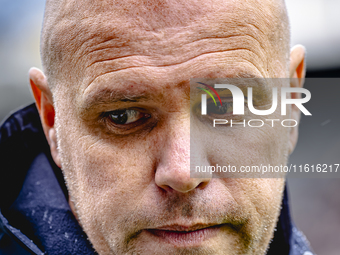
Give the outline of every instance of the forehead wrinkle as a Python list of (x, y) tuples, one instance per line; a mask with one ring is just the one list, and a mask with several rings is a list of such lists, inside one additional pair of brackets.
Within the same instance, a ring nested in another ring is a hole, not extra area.
[[(134, 67), (148, 66), (163, 67), (180, 64), (191, 60), (202, 55), (227, 51), (238, 50), (243, 50), (248, 51), (248, 58), (251, 58), (253, 63), (256, 62), (258, 66), (267, 62), (267, 56), (265, 49), (268, 43), (262, 38), (257, 36), (257, 30), (256, 25), (252, 26), (246, 26), (242, 24), (234, 29), (230, 29), (224, 33), (217, 31), (207, 31), (202, 29), (197, 34), (187, 31), (181, 34), (183, 38), (180, 38), (177, 33), (171, 40), (164, 42), (160, 41), (159, 44), (163, 47), (158, 47), (161, 50), (158, 52), (152, 49), (157, 48), (152, 46), (152, 39), (146, 41), (151, 45), (145, 49), (136, 46), (132, 50), (129, 44), (125, 44), (126, 50), (114, 46), (102, 47), (103, 45), (92, 47), (83, 58), (82, 62), (86, 64), (84, 77), (88, 74), (91, 76), (94, 72), (98, 76), (108, 73)], [(143, 38), (136, 40), (143, 46)], [(241, 29), (242, 32), (236, 31)], [(251, 27), (250, 31), (248, 27)]]
[[(213, 25), (207, 24), (205, 26), (199, 23), (181, 28), (179, 30), (175, 28), (161, 28), (158, 32), (148, 31), (137, 26), (133, 26), (124, 24), (118, 27), (106, 22), (89, 22), (90, 29), (96, 31), (94, 35), (90, 38), (96, 37), (100, 38), (101, 37), (105, 38), (104, 45), (100, 41), (100, 40), (93, 42), (98, 45), (89, 45), (90, 43), (85, 43), (86, 45), (84, 53), (105, 50), (106, 47), (117, 51), (121, 51), (120, 47), (129, 47), (134, 49), (137, 53), (141, 51), (141, 46), (151, 46), (144, 52), (140, 52), (145, 54), (149, 52), (154, 54), (152, 44), (156, 44), (161, 47), (162, 51), (164, 49), (170, 50), (172, 52), (178, 49), (172, 46), (177, 44), (178, 48), (179, 48), (189, 42), (196, 42), (200, 40), (218, 38), (225, 38), (238, 35), (241, 36), (249, 36), (260, 43), (260, 46), (264, 49), (268, 46), (265, 42), (263, 27), (258, 23), (256, 18), (249, 18), (246, 23), (238, 21), (233, 22), (233, 15), (231, 12), (229, 20), (230, 21), (222, 19), (214, 24)], [(159, 56), (164, 54), (163, 51)]]
[[(49, 33), (50, 37), (54, 35), (54, 39), (61, 39), (60, 44), (54, 47), (67, 50), (68, 46), (74, 45), (77, 49), (82, 46), (84, 39), (92, 39), (96, 37), (101, 37), (110, 34), (114, 31), (121, 30), (121, 34), (117, 38), (121, 36), (132, 27), (144, 27), (144, 30), (155, 30), (144, 24), (140, 19), (144, 14), (149, 18), (155, 19), (157, 25), (163, 28), (167, 26), (160, 21), (161, 17), (171, 20), (181, 20), (179, 16), (177, 19), (169, 19), (170, 14), (165, 15), (159, 5), (169, 5), (169, 12), (175, 12), (180, 9), (184, 12), (188, 12), (190, 5), (186, 5), (186, 8), (177, 8), (171, 3), (177, 1), (166, 1), (162, 3), (158, 1), (125, 1), (119, 2), (105, 1), (93, 2), (84, 1), (84, 4), (77, 1), (62, 1), (63, 4), (59, 4), (58, 8), (55, 7), (56, 5), (54, 1), (48, 1), (46, 5), (45, 32), (54, 31)], [(51, 5), (58, 10), (56, 14), (52, 15), (51, 8), (47, 8)], [(189, 12), (189, 16), (195, 16), (193, 12)], [(108, 25), (119, 24), (116, 26), (112, 26), (107, 29)], [(147, 8), (147, 12), (140, 11), (144, 8)], [(55, 44), (59, 40), (50, 40)], [(162, 15), (155, 16), (159, 11)], [(173, 27), (177, 24), (167, 25)], [(183, 1), (178, 1), (177, 4), (179, 4)], [(67, 43), (68, 40), (72, 43)]]
[[(222, 51), (210, 52), (204, 53), (186, 60), (184, 62), (180, 62), (160, 65), (161, 64), (146, 64), (146, 61), (130, 61), (126, 62), (126, 66), (119, 64), (115, 65), (111, 64), (106, 68), (109, 70), (103, 69), (99, 70), (101, 71), (96, 72), (96, 76), (92, 77), (87, 75), (84, 78), (84, 83), (85, 87), (89, 86), (99, 78), (108, 75), (115, 73), (118, 73), (122, 71), (136, 70), (137, 72), (141, 68), (152, 68), (154, 73), (156, 69), (163, 68), (169, 68), (178, 67), (182, 65), (187, 65), (194, 60), (200, 58), (201, 60), (204, 56), (209, 55), (232, 52), (237, 51), (244, 51), (250, 53), (250, 55), (255, 54), (249, 50), (245, 48), (240, 48), (236, 49)], [(258, 68), (259, 64), (254, 64), (254, 61), (244, 60), (256, 68)], [(145, 76), (150, 74), (144, 73)], [(117, 66), (117, 69), (114, 69), (115, 66)], [(135, 62), (135, 65), (131, 64)]]
[[(251, 29), (245, 28), (241, 25), (229, 30), (225, 33), (215, 34), (215, 36), (210, 35), (207, 31), (198, 31), (199, 36), (195, 36), (191, 33), (189, 31), (181, 32), (181, 37), (177, 36), (173, 38), (169, 38), (165, 41), (160, 40), (156, 41), (151, 38), (136, 38), (138, 42), (136, 46), (134, 42), (121, 42), (121, 47), (128, 47), (125, 49), (117, 48), (115, 44), (111, 46), (109, 40), (105, 41), (106, 45), (100, 44), (87, 49), (87, 52), (84, 52), (85, 58), (90, 61), (89, 67), (98, 62), (118, 59), (126, 57), (142, 56), (151, 57), (150, 60), (160, 61), (165, 60), (164, 56), (171, 57), (176, 57), (182, 53), (186, 54), (191, 51), (188, 49), (203, 49), (209, 52), (213, 52), (213, 49), (221, 48), (230, 49), (244, 47), (248, 47), (254, 49), (258, 44), (262, 51), (262, 60), (264, 57), (264, 52), (267, 45), (266, 41), (256, 35), (257, 33)], [(151, 44), (156, 44), (153, 46), (159, 46), (160, 50), (158, 53)], [(143, 50), (144, 43), (147, 42), (149, 47)]]
[[(165, 38), (169, 39), (172, 35), (173, 40), (185, 35), (188, 35), (187, 40), (198, 41), (198, 40), (211, 37), (219, 38), (226, 35), (222, 34), (228, 32), (233, 29), (253, 38), (258, 41), (258, 45), (262, 50), (264, 55), (269, 55), (269, 45), (268, 40), (272, 33), (274, 17), (272, 4), (268, 6), (264, 4), (258, 3), (260, 7), (251, 5), (255, 1), (245, 1), (241, 7), (234, 4), (226, 9), (231, 10), (236, 14), (231, 13), (225, 14), (226, 10), (220, 8), (218, 12), (220, 20), (214, 24), (210, 25), (208, 16), (200, 13), (200, 18), (208, 21), (204, 23), (205, 27), (200, 23), (196, 24), (199, 29), (188, 34), (184, 34), (182, 29), (181, 33), (168, 33), (175, 27), (159, 27), (151, 29), (143, 24), (131, 24), (131, 20), (136, 20), (130, 16), (126, 19), (125, 10), (121, 11), (113, 10), (112, 3), (108, 11), (102, 18), (99, 14), (103, 14), (105, 11), (104, 5), (94, 4), (95, 8), (84, 8), (85, 4), (77, 7), (84, 9), (84, 13), (79, 14), (70, 14), (71, 5), (63, 15), (60, 15), (59, 22), (55, 28), (54, 39), (50, 40), (51, 44), (51, 51), (55, 61), (72, 63), (72, 67), (77, 67), (78, 71), (74, 70), (73, 74), (77, 79), (81, 78), (84, 67), (78, 64), (81, 58), (75, 57), (93, 51), (102, 50), (109, 45), (113, 55), (118, 56), (122, 55), (127, 50), (132, 47), (136, 54), (146, 53), (139, 46), (144, 41), (149, 44), (146, 50), (149, 51), (153, 49), (152, 44), (153, 40), (157, 45), (162, 45), (161, 49), (169, 51), (169, 56), (186, 44), (181, 42), (178, 47), (174, 47), (173, 41), (161, 41)], [(163, 60), (164, 52), (157, 54), (151, 51), (153, 58), (157, 60)], [(134, 32), (142, 28), (144, 29), (141, 35)], [(267, 64), (268, 60), (262, 57), (262, 63)], [(75, 5), (78, 1), (73, 1), (73, 9)], [(186, 50), (187, 54), (195, 50)], [(198, 20), (190, 19), (191, 23)], [(140, 40), (143, 36), (145, 40)], [(230, 20), (227, 23), (225, 19)], [(194, 28), (191, 25), (187, 27)], [(134, 8), (138, 8), (138, 4)]]

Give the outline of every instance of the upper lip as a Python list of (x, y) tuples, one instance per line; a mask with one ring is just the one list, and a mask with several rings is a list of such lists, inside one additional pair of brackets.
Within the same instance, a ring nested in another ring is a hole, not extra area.
[(166, 225), (154, 228), (151, 230), (159, 230), (170, 231), (187, 232), (194, 231), (211, 227), (215, 226), (219, 226), (221, 224), (203, 224), (185, 225), (174, 224), (170, 225)]

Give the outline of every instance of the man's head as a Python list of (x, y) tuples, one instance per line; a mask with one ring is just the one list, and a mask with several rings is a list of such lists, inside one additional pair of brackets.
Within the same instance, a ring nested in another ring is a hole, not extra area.
[[(293, 48), (289, 58), (289, 32), (286, 10), (282, 1), (230, 1), (181, 1), (47, 1), (42, 38), (42, 54), (45, 76), (38, 69), (30, 69), (30, 81), (54, 161), (62, 168), (76, 216), (97, 251), (101, 254), (264, 254), (272, 237), (279, 213), (285, 179), (231, 179), (190, 178), (189, 162), (190, 158), (190, 78), (241, 77), (275, 78), (280, 77), (304, 78), (304, 51), (302, 47)], [(197, 142), (196, 146), (202, 165), (251, 164), (258, 162), (285, 164), (289, 154), (294, 148), (297, 138), (297, 130), (284, 128), (270, 129), (266, 127), (265, 132), (253, 129), (235, 130), (221, 140), (217, 134), (212, 134), (210, 141), (215, 145)], [(290, 117), (299, 120), (298, 109), (292, 108)], [(196, 130), (204, 128), (205, 122), (197, 123)], [(298, 81), (290, 86), (301, 86), (303, 82)]]

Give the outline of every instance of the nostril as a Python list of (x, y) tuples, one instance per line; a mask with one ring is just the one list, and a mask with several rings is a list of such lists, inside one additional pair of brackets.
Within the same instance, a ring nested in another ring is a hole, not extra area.
[(204, 182), (204, 181), (200, 183), (197, 187), (197, 188), (202, 189), (203, 189), (207, 186), (209, 182), (207, 181)]
[(156, 186), (160, 187), (158, 188), (160, 189), (164, 192), (167, 192), (168, 193), (172, 191), (172, 188), (166, 185), (157, 185), (157, 184), (156, 182)]

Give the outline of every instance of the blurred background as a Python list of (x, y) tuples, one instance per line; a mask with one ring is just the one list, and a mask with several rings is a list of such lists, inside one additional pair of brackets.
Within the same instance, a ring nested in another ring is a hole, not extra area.
[[(0, 120), (6, 117), (9, 112), (34, 101), (28, 86), (28, 79), (27, 75), (29, 68), (33, 66), (41, 68), (39, 52), (39, 39), (44, 7), (44, 0), (0, 0)], [(303, 44), (307, 50), (307, 77), (340, 77), (340, 0), (288, 0), (286, 2), (291, 22), (292, 34), (292, 44)], [(297, 179), (288, 179), (289, 191), (293, 218), (298, 227), (303, 230), (318, 255), (340, 255), (340, 178), (334, 179), (321, 178), (316, 179), (306, 178)], [(299, 143), (289, 161), (294, 164), (317, 163), (340, 163), (340, 134), (338, 126), (340, 122), (339, 114), (340, 104), (331, 104), (339, 100), (340, 86), (328, 87), (326, 91), (314, 86), (311, 90), (312, 99), (307, 108), (312, 112), (319, 112), (317, 119), (307, 119), (302, 116)], [(321, 99), (313, 101), (313, 97)], [(333, 98), (329, 99), (330, 94)]]

